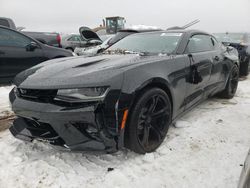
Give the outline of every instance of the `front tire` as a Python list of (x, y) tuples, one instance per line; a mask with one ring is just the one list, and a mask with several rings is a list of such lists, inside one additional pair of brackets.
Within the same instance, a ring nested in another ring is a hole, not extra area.
[(155, 151), (160, 145), (163, 141), (168, 131), (169, 125), (171, 124), (172, 116), (172, 108), (171, 103), (169, 97), (162, 89), (158, 88), (152, 88), (143, 92), (137, 100), (131, 111), (128, 123), (126, 138), (125, 139), (126, 147), (137, 153), (143, 154)]
[(236, 92), (238, 85), (239, 73), (239, 69), (237, 65), (234, 65), (230, 73), (229, 78), (227, 82), (226, 88), (218, 95), (222, 98), (230, 99), (233, 98)]

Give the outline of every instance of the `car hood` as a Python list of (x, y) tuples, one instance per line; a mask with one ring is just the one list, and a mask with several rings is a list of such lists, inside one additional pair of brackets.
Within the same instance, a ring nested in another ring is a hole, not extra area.
[(163, 57), (157, 56), (141, 56), (137, 54), (129, 54), (125, 55), (103, 55), (92, 57), (86, 57), (88, 58), (80, 57), (62, 58), (60, 59), (50, 60), (38, 65), (19, 74), (15, 79), (14, 83), (18, 86), (22, 88), (38, 89), (59, 88), (72, 88), (81, 86), (83, 87), (92, 86), (111, 85), (113, 81), (119, 79), (124, 71), (134, 66), (137, 66), (142, 63), (148, 63), (156, 61)]
[(102, 41), (97, 34), (90, 29), (90, 28), (84, 26), (79, 28), (79, 32), (82, 38), (87, 41), (92, 40), (97, 40)]

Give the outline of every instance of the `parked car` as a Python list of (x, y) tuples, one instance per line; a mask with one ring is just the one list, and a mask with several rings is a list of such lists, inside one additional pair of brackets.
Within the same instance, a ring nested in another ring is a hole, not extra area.
[(250, 55), (247, 55), (246, 50), (249, 45), (250, 47), (250, 33), (218, 33), (214, 35), (224, 44), (224, 45), (234, 47), (238, 51), (240, 62), (240, 76), (247, 76), (249, 72), (249, 69)]
[(63, 48), (73, 51), (76, 49), (74, 48), (82, 48), (94, 46), (102, 44), (103, 41), (102, 40), (98, 35), (89, 28), (87, 27), (81, 27), (79, 30), (80, 35), (74, 34), (68, 35), (64, 37), (63, 36), (62, 43)]
[(10, 83), (15, 76), (22, 71), (40, 63), (47, 60), (55, 58), (72, 56), (72, 53), (66, 50), (52, 47), (45, 45), (36, 40), (24, 35), (24, 34), (8, 28), (0, 26), (0, 84)]
[(245, 161), (241, 174), (238, 186), (238, 188), (249, 188), (250, 186), (250, 149), (249, 151)]
[[(73, 52), (74, 51), (76, 47), (84, 47), (88, 46), (88, 42), (86, 40), (82, 39), (83, 38), (79, 35), (75, 34), (69, 34), (71, 35), (67, 35), (63, 37), (62, 38), (62, 47)], [(100, 41), (98, 44), (99, 44), (102, 42)]]
[(99, 55), (92, 57), (76, 57), (71, 59), (55, 60), (43, 63), (19, 74), (15, 79), (15, 87), (10, 94), (10, 101), (12, 105), (12, 109), (18, 117), (10, 128), (11, 133), (17, 138), (28, 141), (37, 140), (48, 142), (53, 145), (60, 146), (72, 150), (104, 150), (111, 153), (124, 146), (138, 153), (154, 152), (163, 141), (168, 131), (169, 126), (185, 113), (207, 98), (216, 95), (229, 99), (234, 97), (238, 85), (239, 67), (238, 57), (232, 56), (222, 48), (219, 42), (211, 35), (202, 31), (190, 30), (179, 30), (177, 31), (164, 31), (141, 33), (130, 35), (116, 43)]
[(93, 56), (104, 51), (105, 49), (109, 47), (109, 41), (115, 36), (113, 35), (112, 35), (106, 39), (102, 44), (96, 46), (92, 46), (83, 48), (80, 48), (76, 47), (74, 51), (74, 53), (80, 56)]
[(139, 30), (131, 29), (121, 29), (123, 30), (119, 30), (116, 34), (112, 36), (112, 35), (105, 41), (100, 45), (83, 48), (76, 48), (74, 52), (78, 55), (91, 56), (95, 55), (102, 52), (106, 49), (114, 44), (127, 36), (131, 35), (131, 34), (147, 32), (159, 31), (162, 29), (137, 29)]
[(35, 39), (44, 44), (46, 44), (50, 46), (61, 48), (62, 46), (61, 41), (61, 37), (59, 33), (54, 32), (50, 33), (52, 32), (43, 32), (21, 31), (21, 32), (27, 36), (31, 37), (31, 38)]
[[(62, 47), (61, 44), (61, 37), (59, 33), (53, 32), (54, 33), (46, 32), (41, 32), (23, 31), (19, 31), (26, 35), (39, 41), (44, 44), (45, 44), (56, 47)], [(0, 17), (0, 26), (4, 26), (14, 30), (17, 30), (17, 28), (13, 20), (9, 18)]]

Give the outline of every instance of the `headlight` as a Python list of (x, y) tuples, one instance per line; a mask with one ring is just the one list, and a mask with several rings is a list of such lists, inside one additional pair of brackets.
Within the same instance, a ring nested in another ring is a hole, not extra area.
[(100, 101), (104, 99), (108, 92), (108, 87), (88, 87), (88, 88), (70, 89), (59, 89), (57, 93), (57, 96), (53, 99), (55, 100), (67, 102), (73, 102), (71, 103), (78, 102), (83, 102), (96, 101)]

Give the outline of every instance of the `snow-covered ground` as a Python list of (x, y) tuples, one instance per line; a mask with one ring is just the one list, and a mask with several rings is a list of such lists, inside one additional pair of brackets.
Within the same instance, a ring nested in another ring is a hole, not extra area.
[(5, 87), (0, 87), (0, 119), (3, 116), (8, 115), (10, 112), (9, 98), (9, 94), (10, 90), (14, 87), (12, 86), (7, 86)]
[[(89, 188), (104, 187), (135, 187), (140, 188), (165, 187), (170, 188), (174, 187), (183, 188), (235, 188), (240, 174), (245, 157), (250, 146), (250, 79), (240, 82), (236, 97), (231, 100), (211, 99), (202, 104), (179, 120), (175, 127), (170, 128), (168, 135), (161, 147), (154, 153), (143, 155), (139, 155), (127, 150), (120, 151), (114, 154), (95, 154), (87, 152), (81, 153), (75, 153), (63, 152), (56, 150), (45, 144), (37, 142), (33, 143), (25, 143), (13, 138), (8, 131), (0, 132), (0, 187), (6, 188), (19, 187), (31, 188), (36, 187), (85, 187)], [(114, 169), (108, 172), (108, 168)]]

